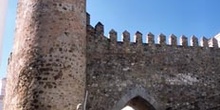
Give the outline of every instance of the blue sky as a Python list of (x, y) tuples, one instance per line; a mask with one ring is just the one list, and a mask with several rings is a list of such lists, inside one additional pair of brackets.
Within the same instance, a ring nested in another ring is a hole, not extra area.
[[(132, 37), (136, 31), (142, 32), (144, 36), (149, 32), (151, 32), (156, 35), (163, 33), (166, 35), (174, 34), (177, 36), (185, 35), (190, 38), (193, 35), (200, 37), (205, 36), (209, 38), (214, 36), (220, 32), (220, 11), (219, 7), (220, 1), (218, 0), (128, 0), (87, 0), (87, 10), (91, 16), (91, 24), (94, 26), (99, 20), (103, 23), (105, 27), (105, 31), (106, 37), (109, 30), (113, 28), (113, 29), (117, 30), (119, 37), (124, 30), (128, 30), (131, 34)], [(2, 60), (0, 68), (0, 76), (1, 78), (5, 76), (7, 65), (7, 60), (12, 47), (13, 41), (15, 21), (16, 4), (16, 0), (8, 0), (9, 2), (8, 10), (6, 18), (6, 27), (4, 35)]]

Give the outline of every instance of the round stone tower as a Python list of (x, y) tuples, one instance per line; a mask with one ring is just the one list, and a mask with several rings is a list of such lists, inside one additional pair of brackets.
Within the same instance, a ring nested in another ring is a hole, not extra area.
[(19, 0), (18, 4), (16, 26), (16, 30), (13, 49), (12, 53), (9, 59), (9, 63), (7, 77), (6, 94), (4, 106), (4, 110), (75, 110), (80, 103), (83, 104), (84, 99), (85, 83), (86, 53), (86, 0)]

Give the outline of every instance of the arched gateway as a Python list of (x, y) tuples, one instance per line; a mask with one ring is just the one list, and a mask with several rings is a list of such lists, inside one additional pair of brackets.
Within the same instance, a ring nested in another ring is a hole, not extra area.
[(160, 110), (161, 106), (159, 104), (155, 99), (146, 89), (142, 88), (136, 88), (134, 89), (133, 89), (129, 91), (123, 96), (122, 97), (111, 110), (129, 110), (129, 109), (126, 108), (131, 108), (130, 110), (156, 110)]
[(155, 110), (155, 109), (150, 103), (140, 96), (137, 96), (135, 97), (128, 102), (123, 109), (120, 110)]

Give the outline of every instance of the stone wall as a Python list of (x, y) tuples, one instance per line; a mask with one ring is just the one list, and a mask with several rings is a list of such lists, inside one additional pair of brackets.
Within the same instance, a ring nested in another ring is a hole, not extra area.
[(110, 31), (110, 38), (106, 38), (103, 34), (104, 27), (100, 22), (94, 28), (88, 24), (87, 31), (87, 89), (88, 93), (87, 108), (89, 110), (120, 110), (125, 106), (128, 101), (137, 96), (141, 97), (148, 101), (156, 110), (220, 110), (220, 104), (220, 50), (214, 41), (212, 44), (215, 47), (209, 47), (208, 40), (204, 38), (201, 46), (198, 45), (198, 41), (196, 37), (192, 37), (191, 44), (189, 47), (187, 38), (184, 36), (181, 37), (181, 45), (177, 45), (177, 38), (173, 35), (170, 37), (171, 45), (166, 44), (166, 36), (161, 34), (159, 37), (159, 44), (155, 44), (154, 39), (154, 35), (150, 33), (148, 35), (148, 43), (142, 43), (142, 34), (139, 32), (136, 33), (136, 42), (130, 42), (130, 34), (126, 30), (123, 34), (123, 42), (117, 42), (117, 33), (113, 30)]
[[(113, 30), (110, 31), (110, 38), (104, 37), (104, 27), (100, 22), (94, 27), (90, 26), (89, 13), (86, 20), (86, 0), (31, 0), (19, 0), (18, 5), (16, 25), (15, 39), (12, 53), (9, 59), (9, 63), (7, 77), (6, 95), (5, 99), (4, 110), (75, 110), (81, 103), (84, 108), (83, 101), (88, 110), (121, 110), (125, 105), (129, 105), (139, 108), (143, 108), (147, 106), (149, 110), (219, 110), (220, 104), (220, 50), (217, 42), (215, 38), (209, 40), (204, 37), (199, 45), (198, 39), (194, 36), (188, 41), (187, 37), (181, 36), (181, 42), (177, 44), (177, 36), (171, 35), (169, 39), (170, 43), (168, 45), (165, 35), (159, 34), (159, 43), (155, 44), (155, 36), (151, 33), (147, 34), (148, 43), (142, 43), (142, 35), (139, 31), (135, 34), (136, 42), (130, 42), (130, 33), (126, 31), (122, 33), (123, 35), (123, 42), (117, 41), (117, 33)], [(87, 25), (87, 33), (86, 30), (86, 23)]]
[(86, 52), (86, 1), (84, 0), (19, 0), (18, 3), (15, 36), (13, 48), (9, 61), (7, 76), (6, 97), (5, 96), (4, 110), (71, 110), (76, 109), (79, 104), (83, 103), (84, 99), (85, 82)]

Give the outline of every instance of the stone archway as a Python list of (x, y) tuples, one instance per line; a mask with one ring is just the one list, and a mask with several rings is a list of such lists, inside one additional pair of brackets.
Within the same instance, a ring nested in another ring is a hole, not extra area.
[[(160, 102), (157, 102), (153, 96), (155, 95), (150, 94), (148, 90), (147, 92), (147, 89), (140, 87), (136, 87), (138, 88), (135, 88), (126, 92), (125, 93), (114, 106), (111, 110), (122, 110), (124, 107), (129, 106), (135, 110), (142, 110), (141, 107), (145, 108), (149, 108), (147, 109), (143, 109), (146, 110), (161, 110), (163, 107), (158, 103)], [(131, 104), (135, 104), (136, 102), (136, 106), (135, 106)], [(135, 108), (137, 109), (134, 109)]]
[(129, 101), (128, 102), (123, 109), (120, 110), (155, 110), (155, 109), (150, 103), (140, 96), (137, 96), (135, 97)]

